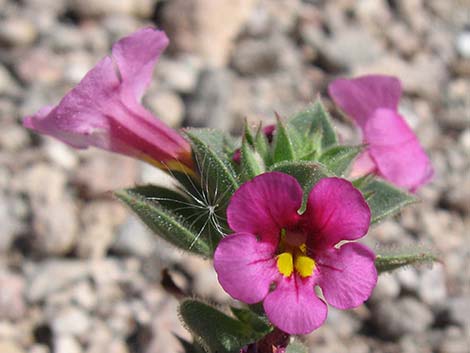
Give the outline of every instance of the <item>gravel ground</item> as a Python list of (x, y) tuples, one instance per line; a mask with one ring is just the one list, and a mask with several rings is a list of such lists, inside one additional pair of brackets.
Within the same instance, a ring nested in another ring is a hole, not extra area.
[[(301, 0), (133, 0), (0, 0), (0, 353), (168, 353), (180, 351), (172, 332), (187, 337), (176, 316), (177, 300), (165, 293), (159, 284), (162, 269), (168, 267), (182, 287), (215, 302), (224, 303), (229, 299), (218, 286), (211, 264), (169, 248), (149, 234), (146, 229), (110, 196), (110, 190), (145, 181), (164, 182), (164, 174), (133, 160), (95, 150), (77, 152), (53, 140), (35, 135), (20, 127), (21, 118), (46, 104), (56, 102), (108, 51), (113, 41), (145, 25), (156, 24), (168, 32), (172, 44), (157, 66), (153, 82), (144, 103), (170, 125), (214, 126), (237, 134), (245, 117), (250, 121), (273, 121), (273, 110), (285, 116), (299, 110), (319, 94), (325, 95), (326, 87), (333, 77), (373, 73), (395, 74), (403, 81), (405, 95), (400, 108), (431, 156), (436, 172), (433, 182), (419, 191), (423, 201), (371, 230), (367, 242), (378, 251), (387, 252), (418, 246), (438, 252), (443, 263), (404, 270), (382, 277), (369, 303), (349, 312), (331, 310), (326, 324), (306, 338), (313, 353), (421, 352), (468, 353), (470, 345), (470, 43), (470, 3), (466, 0), (341, 0), (337, 1)], [(353, 137), (350, 124), (337, 113), (335, 122), (345, 141)]]

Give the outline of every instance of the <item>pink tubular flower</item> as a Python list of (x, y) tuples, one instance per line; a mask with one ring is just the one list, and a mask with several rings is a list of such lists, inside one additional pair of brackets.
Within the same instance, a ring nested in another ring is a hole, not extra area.
[(377, 274), (374, 263), (375, 256), (371, 250), (360, 244), (351, 242), (338, 246), (339, 242), (359, 239), (367, 233), (370, 221), (370, 210), (362, 195), (349, 181), (338, 178), (324, 178), (317, 183), (309, 194), (306, 211), (302, 214), (298, 214), (302, 201), (302, 189), (294, 177), (278, 172), (261, 174), (240, 187), (233, 196), (227, 210), (228, 224), (236, 233), (223, 238), (214, 253), (214, 264), (220, 284), (232, 297), (246, 303), (251, 304), (263, 301), (265, 311), (271, 322), (281, 330), (290, 334), (306, 334), (319, 327), (326, 320), (327, 306), (315, 293), (315, 286), (321, 287), (326, 302), (335, 307), (345, 309), (356, 307), (368, 299), (377, 281)]
[(398, 186), (413, 191), (428, 182), (434, 173), (431, 164), (415, 135), (397, 110), (400, 97), (402, 92), (399, 80), (395, 77), (379, 75), (369, 75), (350, 80), (346, 79), (337, 79), (328, 86), (329, 94), (337, 105), (355, 121), (362, 130), (364, 141), (368, 146), (367, 150), (359, 158), (353, 168), (353, 173), (358, 175), (372, 172), (379, 175)]
[(190, 146), (183, 137), (155, 117), (139, 103), (141, 98), (150, 82), (155, 62), (168, 44), (168, 39), (164, 32), (149, 27), (138, 31), (127, 37), (123, 38), (113, 45), (112, 55), (104, 58), (54, 107), (48, 106), (41, 109), (35, 115), (26, 117), (23, 122), (24, 126), (40, 133), (52, 136), (76, 148), (82, 149), (92, 146), (138, 158), (164, 168), (193, 170)]

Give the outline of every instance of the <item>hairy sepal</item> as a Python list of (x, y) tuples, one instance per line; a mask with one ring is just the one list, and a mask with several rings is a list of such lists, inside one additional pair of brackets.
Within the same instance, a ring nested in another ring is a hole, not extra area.
[(116, 197), (129, 207), (154, 233), (178, 248), (205, 257), (212, 257), (213, 251), (207, 239), (199, 234), (196, 230), (189, 225), (186, 220), (190, 209), (184, 211), (176, 211), (177, 207), (181, 207), (181, 202), (187, 203), (189, 201), (178, 193), (168, 189), (150, 185), (145, 186), (120, 190), (115, 192)]
[(193, 299), (186, 299), (180, 304), (179, 311), (180, 318), (185, 326), (209, 353), (238, 353), (243, 346), (255, 342), (263, 337), (266, 333), (255, 331), (252, 327), (237, 319), (229, 316), (210, 305), (201, 301)]
[(416, 197), (402, 190), (398, 189), (386, 182), (377, 180), (374, 180), (369, 182), (360, 184), (358, 185), (366, 200), (371, 210), (371, 224), (376, 223), (387, 217), (397, 213), (406, 206), (418, 201)]

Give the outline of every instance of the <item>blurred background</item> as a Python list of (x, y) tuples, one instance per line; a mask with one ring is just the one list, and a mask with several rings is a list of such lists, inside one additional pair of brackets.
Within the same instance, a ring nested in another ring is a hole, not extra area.
[[(226, 303), (228, 298), (218, 286), (211, 264), (170, 248), (153, 236), (113, 198), (108, 191), (146, 181), (163, 182), (163, 173), (130, 159), (95, 150), (78, 152), (56, 141), (32, 134), (21, 126), (21, 118), (48, 104), (55, 104), (102, 57), (109, 53), (111, 43), (143, 26), (156, 25), (167, 32), (172, 43), (156, 67), (153, 82), (144, 101), (146, 106), (171, 126), (208, 126), (238, 133), (245, 117), (251, 122), (272, 122), (274, 110), (285, 117), (297, 111), (321, 94), (331, 109), (326, 93), (327, 84), (335, 77), (374, 73), (394, 74), (402, 80), (405, 92), (400, 109), (431, 156), (436, 172), (433, 182), (418, 192), (424, 201), (407, 209), (394, 219), (385, 221), (370, 231), (367, 241), (378, 253), (417, 247), (438, 252), (443, 264), (405, 269), (382, 277), (369, 303), (349, 312), (330, 309), (327, 323), (306, 338), (313, 353), (378, 352), (469, 353), (470, 345), (470, 3), (466, 0), (303, 0), (0, 0), (0, 353), (169, 353), (181, 351), (172, 333), (189, 337), (176, 318), (177, 300), (166, 293), (160, 285), (162, 268), (169, 268), (178, 285), (215, 303)], [(333, 110), (336, 126), (345, 141), (355, 138), (350, 123)]]

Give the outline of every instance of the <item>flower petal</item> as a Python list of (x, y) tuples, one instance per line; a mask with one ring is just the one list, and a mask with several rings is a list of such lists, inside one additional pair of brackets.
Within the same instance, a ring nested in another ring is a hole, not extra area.
[(127, 37), (123, 38), (113, 45), (112, 54), (117, 66), (123, 83), (131, 88), (136, 99), (140, 100), (152, 77), (153, 69), (156, 61), (163, 51), (167, 46), (169, 42), (168, 38), (164, 32), (156, 30), (152, 28), (144, 28)]
[(268, 292), (271, 284), (280, 275), (277, 270), (274, 256), (275, 248), (271, 243), (263, 242), (258, 241), (254, 235), (246, 233), (237, 233), (228, 236), (221, 240), (216, 249), (214, 256), (214, 266), (218, 276), (218, 280), (226, 292), (236, 299), (249, 304), (257, 303), (264, 299)]
[(380, 175), (396, 185), (413, 191), (430, 180), (433, 174), (433, 169), (428, 157), (421, 146), (417, 138), (405, 121), (399, 114), (392, 110), (386, 109), (378, 109), (369, 119), (365, 126), (364, 133), (364, 137), (369, 146), (369, 153), (376, 164)]
[(301, 216), (306, 225), (309, 236), (307, 240), (309, 247), (320, 249), (333, 246), (342, 240), (354, 240), (363, 236), (367, 233), (370, 222), (370, 210), (361, 192), (354, 187), (350, 182), (344, 179), (333, 177), (335, 178), (325, 178), (319, 181), (314, 187), (309, 195), (306, 212)]
[(302, 190), (299, 184), (295, 178), (287, 174), (276, 172), (271, 172), (260, 175), (245, 183), (236, 191), (231, 200), (227, 210), (227, 216), (229, 225), (231, 229), (237, 232), (246, 232), (257, 235), (277, 238), (281, 228), (295, 224), (299, 217), (297, 212), (301, 205), (302, 199)]
[(332, 249), (321, 254), (317, 259), (319, 281), (318, 283), (322, 290), (327, 303), (339, 309), (350, 309), (358, 306), (369, 298), (377, 282), (377, 271), (374, 263), (375, 255), (370, 249), (363, 245), (358, 243), (348, 243), (343, 245), (338, 249)]
[(57, 106), (49, 111), (41, 109), (37, 114), (25, 118), (24, 125), (29, 128), (54, 137), (76, 148), (86, 148), (91, 146), (148, 160), (163, 162), (176, 159), (191, 167), (190, 147), (183, 137), (155, 117), (138, 102), (150, 80), (155, 61), (166, 46), (168, 41), (164, 33), (150, 28), (146, 28), (118, 41), (113, 47), (112, 57), (105, 57), (83, 78), (81, 82), (66, 95)]
[(263, 305), (268, 318), (274, 325), (283, 331), (290, 334), (306, 334), (311, 332), (323, 324), (327, 315), (327, 307), (325, 303), (316, 296), (314, 289), (314, 283), (311, 277), (307, 279), (302, 279), (297, 275), (293, 275), (287, 278), (282, 277), (275, 289), (266, 296)]
[(367, 119), (377, 108), (387, 108), (397, 110), (399, 99), (402, 93), (400, 81), (396, 77), (381, 75), (368, 75), (352, 79), (338, 79), (333, 81), (328, 88), (329, 94), (335, 103), (347, 114), (356, 121), (359, 126), (363, 127), (367, 121)]

